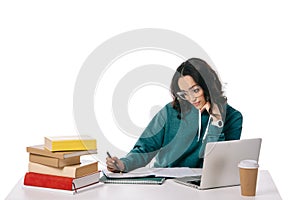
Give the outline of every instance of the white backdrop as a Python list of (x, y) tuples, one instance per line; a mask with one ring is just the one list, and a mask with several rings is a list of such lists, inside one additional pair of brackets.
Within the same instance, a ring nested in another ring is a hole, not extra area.
[[(105, 3), (96, 1), (12, 1), (0, 2), (0, 90), (1, 94), (0, 109), (1, 156), (0, 185), (0, 199), (5, 198), (15, 184), (27, 170), (28, 157), (25, 148), (30, 145), (41, 144), (45, 135), (66, 135), (77, 134), (73, 116), (73, 94), (75, 82), (82, 65), (89, 54), (102, 43), (114, 36), (127, 31), (142, 28), (162, 28), (178, 32), (197, 42), (212, 59), (227, 87), (226, 93), (230, 104), (242, 112), (244, 117), (242, 138), (262, 137), (263, 141), (260, 160), (260, 168), (269, 170), (283, 199), (290, 199), (297, 195), (297, 186), (290, 183), (291, 179), (299, 179), (295, 162), (298, 157), (299, 147), (298, 141), (299, 81), (298, 77), (300, 36), (299, 22), (300, 16), (298, 4), (294, 1), (217, 1), (185, 1), (181, 3), (174, 1), (111, 1)], [(132, 99), (130, 114), (133, 119), (139, 119), (139, 111), (135, 116), (133, 105), (138, 107), (139, 97), (146, 95), (141, 93)], [(146, 105), (151, 106), (151, 101), (144, 99)], [(164, 102), (170, 101), (166, 95)]]

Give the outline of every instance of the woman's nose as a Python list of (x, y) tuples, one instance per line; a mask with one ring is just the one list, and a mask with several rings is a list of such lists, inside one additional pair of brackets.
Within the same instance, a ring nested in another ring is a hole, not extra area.
[(192, 94), (189, 94), (189, 98), (191, 102), (195, 102), (197, 99), (197, 97)]

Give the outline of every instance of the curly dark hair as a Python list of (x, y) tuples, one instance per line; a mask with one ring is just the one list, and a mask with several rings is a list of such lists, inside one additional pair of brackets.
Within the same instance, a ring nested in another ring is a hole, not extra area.
[(225, 106), (227, 102), (227, 98), (224, 95), (221, 82), (216, 72), (204, 60), (197, 58), (191, 58), (181, 64), (177, 69), (172, 79), (171, 85), (170, 89), (173, 97), (172, 107), (179, 112), (177, 118), (181, 119), (186, 113), (190, 111), (192, 105), (188, 101), (182, 100), (178, 97), (176, 93), (180, 91), (180, 89), (178, 85), (178, 81), (180, 77), (188, 75), (192, 77), (197, 84), (203, 89), (205, 99), (211, 103), (210, 115), (212, 110), (212, 106), (217, 105), (220, 111), (222, 116), (225, 114)]

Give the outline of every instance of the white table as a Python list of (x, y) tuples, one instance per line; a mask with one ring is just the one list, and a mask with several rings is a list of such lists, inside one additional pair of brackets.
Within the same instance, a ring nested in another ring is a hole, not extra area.
[(229, 187), (206, 190), (199, 190), (176, 183), (172, 180), (167, 180), (161, 185), (151, 185), (109, 184), (101, 184), (99, 187), (73, 195), (57, 192), (44, 191), (32, 189), (24, 188), (22, 183), (23, 179), (18, 182), (9, 194), (6, 199), (13, 200), (17, 199), (28, 200), (53, 199), (57, 200), (74, 199), (82, 200), (91, 199), (118, 200), (122, 199), (135, 200), (145, 200), (149, 199), (154, 200), (186, 200), (203, 199), (207, 200), (226, 199), (233, 200), (240, 199), (253, 200), (251, 199), (260, 200), (260, 199), (267, 200), (280, 200), (281, 198), (279, 193), (268, 171), (263, 170), (259, 172), (258, 178), (257, 193), (255, 197), (244, 197), (240, 195), (240, 186)]

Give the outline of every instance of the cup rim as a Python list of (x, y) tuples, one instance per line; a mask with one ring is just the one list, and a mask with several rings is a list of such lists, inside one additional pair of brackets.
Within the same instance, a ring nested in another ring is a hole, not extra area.
[(255, 169), (259, 167), (259, 165), (257, 161), (255, 160), (245, 159), (247, 160), (243, 160), (239, 162), (238, 167), (240, 168), (251, 169)]

